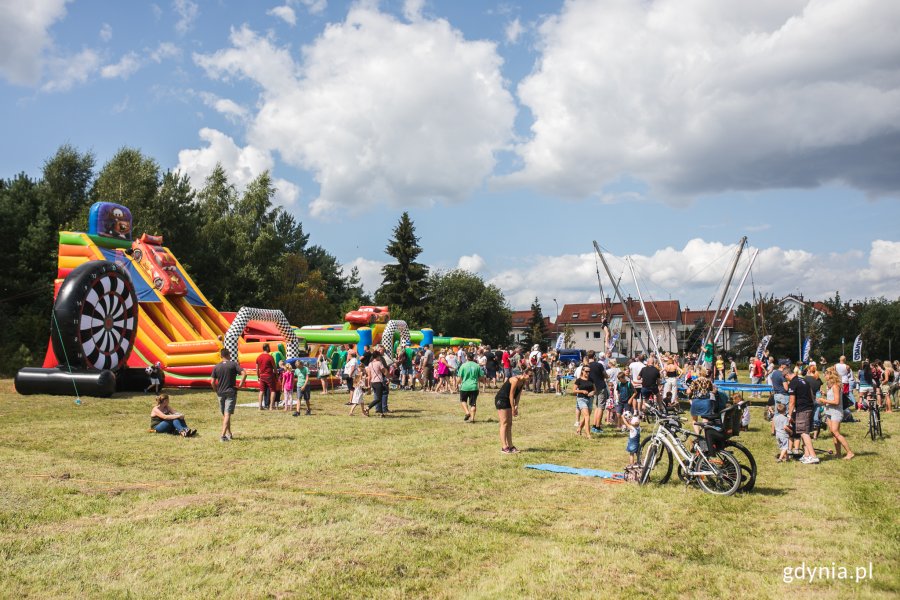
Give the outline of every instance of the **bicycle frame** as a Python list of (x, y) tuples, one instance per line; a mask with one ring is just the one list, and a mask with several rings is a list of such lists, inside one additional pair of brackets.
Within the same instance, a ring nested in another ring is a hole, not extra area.
[[(689, 466), (691, 462), (692, 456), (682, 441), (677, 437), (676, 433), (684, 432), (693, 434), (682, 429), (680, 426), (677, 432), (670, 431), (661, 419), (658, 425), (655, 433), (653, 439), (659, 441), (670, 450), (687, 477), (716, 476), (719, 474), (714, 471), (693, 471)], [(705, 462), (711, 466), (705, 453), (698, 449), (697, 452), (703, 455), (708, 460)]]

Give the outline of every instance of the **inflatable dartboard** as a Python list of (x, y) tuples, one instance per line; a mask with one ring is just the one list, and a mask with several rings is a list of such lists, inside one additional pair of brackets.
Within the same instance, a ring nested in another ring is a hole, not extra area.
[(89, 261), (74, 269), (66, 278), (61, 286), (53, 308), (59, 331), (52, 331), (53, 350), (61, 364), (67, 361), (74, 368), (79, 368), (115, 371), (124, 366), (133, 346), (137, 328), (138, 304), (133, 284), (124, 269), (109, 261)]

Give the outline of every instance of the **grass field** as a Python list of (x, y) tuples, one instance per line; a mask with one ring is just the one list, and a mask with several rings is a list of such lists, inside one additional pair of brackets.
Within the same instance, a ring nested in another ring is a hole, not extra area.
[[(885, 415), (886, 440), (874, 444), (863, 438), (865, 423), (843, 427), (858, 458), (848, 461), (824, 459), (819, 465), (775, 464), (775, 445), (757, 407), (749, 432), (740, 437), (753, 450), (761, 467), (755, 493), (719, 499), (676, 483), (654, 489), (524, 469), (525, 464), (540, 463), (619, 470), (626, 464), (625, 438), (611, 433), (590, 441), (573, 436), (574, 402), (566, 397), (525, 395), (513, 438), (523, 454), (501, 455), (492, 396), (481, 396), (479, 423), (465, 424), (455, 397), (392, 392), (390, 418), (346, 417), (345, 395), (314, 396), (314, 416), (304, 418), (238, 407), (232, 443), (219, 442), (217, 405), (210, 392), (173, 391), (173, 404), (201, 434), (192, 439), (146, 433), (152, 400), (144, 394), (87, 400), (77, 407), (72, 398), (16, 395), (9, 380), (0, 383), (0, 596), (22, 598), (85, 597), (364, 598), (569, 598), (593, 595), (650, 598), (896, 597), (900, 589), (900, 531), (897, 457), (900, 417)], [(784, 583), (784, 568), (798, 565), (854, 568), (873, 563), (872, 579)], [(831, 438), (818, 441), (817, 448), (831, 448)], [(241, 393), (239, 403), (254, 401), (251, 393)]]

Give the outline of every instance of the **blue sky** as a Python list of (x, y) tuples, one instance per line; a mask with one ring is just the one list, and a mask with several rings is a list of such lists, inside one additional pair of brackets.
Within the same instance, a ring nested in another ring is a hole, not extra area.
[(238, 186), (268, 168), (279, 186), (278, 200), (302, 221), (313, 242), (328, 248), (346, 265), (359, 267), (370, 290), (377, 287), (384, 246), (401, 212), (408, 209), (422, 238), (423, 260), (435, 268), (469, 267), (503, 289), (514, 308), (525, 308), (536, 295), (546, 307), (599, 299), (591, 241), (595, 238), (612, 253), (613, 269), (621, 273), (624, 255), (633, 256), (648, 295), (705, 307), (727, 265), (730, 247), (743, 234), (761, 251), (753, 275), (758, 291), (823, 297), (839, 289), (844, 297), (900, 296), (900, 40), (900, 7), (897, 3), (801, 0), (724, 3), (708, 0), (637, 2), (604, 1), (478, 2), (443, 1), (341, 2), (330, 0), (104, 2), (81, 0), (39, 0), (0, 5), (0, 101), (7, 144), (0, 146), (0, 175), (39, 174), (42, 163), (64, 142), (95, 153), (100, 166), (122, 146), (136, 146), (166, 169), (182, 169), (198, 187), (215, 161), (222, 163)]

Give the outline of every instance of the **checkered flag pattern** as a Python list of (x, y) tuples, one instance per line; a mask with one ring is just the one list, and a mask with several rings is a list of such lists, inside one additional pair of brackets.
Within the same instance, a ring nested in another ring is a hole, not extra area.
[(229, 329), (224, 336), (223, 343), (226, 349), (228, 349), (233, 359), (238, 361), (238, 341), (250, 321), (274, 322), (285, 341), (288, 359), (299, 357), (300, 348), (298, 340), (282, 311), (278, 310), (242, 307), (235, 317)]

